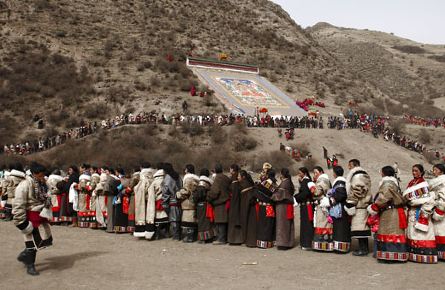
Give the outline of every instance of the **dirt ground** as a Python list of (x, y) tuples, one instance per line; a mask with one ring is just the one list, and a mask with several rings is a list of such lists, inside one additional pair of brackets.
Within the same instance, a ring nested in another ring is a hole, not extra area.
[(36, 265), (41, 275), (37, 277), (32, 277), (25, 274), (24, 266), (15, 259), (24, 246), (19, 232), (12, 223), (0, 222), (1, 248), (0, 271), (1, 289), (66, 289), (250, 289), (368, 289), (375, 286), (381, 289), (413, 289), (421, 286), (425, 289), (439, 289), (443, 283), (444, 263), (433, 265), (422, 265), (413, 263), (401, 264), (381, 264), (371, 257), (355, 257), (350, 254), (343, 255), (301, 251), (298, 247), (288, 251), (252, 249), (244, 246), (222, 246), (190, 244), (168, 240), (155, 241), (151, 242), (134, 238), (128, 234), (117, 235), (93, 230), (57, 226), (53, 226), (54, 246), (38, 253)]

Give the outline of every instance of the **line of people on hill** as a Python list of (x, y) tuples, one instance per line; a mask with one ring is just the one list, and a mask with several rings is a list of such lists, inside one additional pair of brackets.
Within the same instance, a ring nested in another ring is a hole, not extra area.
[(318, 165), (311, 172), (303, 166), (297, 172), (299, 187), (295, 187), (288, 169), (283, 167), (278, 173), (270, 163), (265, 163), (258, 179), (254, 181), (251, 174), (234, 164), (228, 170), (228, 177), (224, 172), (224, 168), (218, 163), (212, 171), (205, 168), (200, 169), (198, 175), (195, 167), (191, 164), (186, 165), (181, 176), (170, 163), (159, 163), (154, 167), (145, 161), (130, 174), (125, 174), (124, 170), (107, 167), (98, 168), (85, 164), (79, 167), (71, 166), (66, 176), (59, 170), (54, 171), (46, 177), (47, 169), (41, 165), (34, 162), (26, 173), (21, 164), (14, 164), (4, 171), (1, 180), (2, 199), (1, 218), (12, 220), (25, 237), (25, 250), (20, 253), (18, 260), (26, 265), (29, 275), (38, 275), (35, 264), (37, 250), (51, 246), (53, 241), (50, 224), (73, 224), (81, 228), (102, 229), (109, 233), (130, 233), (136, 238), (148, 240), (159, 240), (168, 238), (189, 243), (197, 241), (204, 243), (242, 245), (266, 249), (276, 246), (278, 250), (287, 250), (295, 247), (294, 207), (298, 204), (300, 212), (300, 246), (302, 250), (344, 253), (350, 252), (352, 239), (358, 239), (358, 249), (352, 253), (356, 256), (366, 256), (369, 252), (368, 239), (374, 231), (374, 245), (373, 254), (379, 261), (402, 262), (437, 263), (438, 259), (445, 260), (445, 166), (439, 163), (433, 167), (434, 179), (424, 180), (425, 169), (419, 163), (412, 167), (413, 178), (406, 189), (402, 191), (394, 167), (386, 166), (381, 169), (382, 178), (377, 186), (371, 191), (371, 180), (366, 170), (361, 167), (359, 160), (353, 159), (348, 162), (349, 173), (344, 177), (344, 170), (340, 165), (332, 168), (332, 178)]
[(389, 117), (381, 116), (374, 114), (359, 114), (349, 109), (346, 115), (341, 114), (340, 116), (329, 116), (327, 120), (327, 127), (331, 129), (336, 129), (340, 130), (345, 129), (360, 129), (360, 131), (367, 133), (372, 133), (374, 137), (378, 138), (379, 136), (383, 137), (385, 141), (390, 141), (404, 148), (424, 155), (427, 153), (434, 153), (435, 158), (438, 160), (445, 160), (445, 154), (440, 153), (438, 150), (429, 148), (424, 144), (418, 140), (396, 133), (394, 129), (390, 128), (388, 124)]
[(227, 126), (237, 124), (244, 124), (249, 127), (269, 127), (284, 128), (288, 127), (297, 128), (323, 128), (323, 118), (298, 117), (286, 116), (275, 117), (265, 114), (262, 116), (249, 116), (229, 114), (230, 115), (189, 115), (177, 114), (169, 116), (165, 114), (151, 113), (144, 112), (139, 114), (124, 114), (111, 119), (102, 120), (99, 124), (96, 122), (89, 122), (78, 127), (53, 136), (48, 136), (33, 140), (23, 142), (16, 144), (5, 145), (0, 148), (0, 154), (15, 155), (26, 155), (47, 150), (59, 145), (63, 144), (72, 139), (79, 139), (98, 132), (98, 130), (107, 130), (126, 125), (149, 124), (178, 125), (220, 126)]
[(403, 118), (407, 123), (427, 127), (433, 127), (437, 128), (441, 127), (445, 128), (445, 117), (441, 118), (424, 118), (407, 114), (406, 113), (403, 117)]

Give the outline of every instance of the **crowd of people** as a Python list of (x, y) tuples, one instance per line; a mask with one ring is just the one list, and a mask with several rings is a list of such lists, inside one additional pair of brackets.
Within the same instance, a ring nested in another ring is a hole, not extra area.
[(383, 137), (385, 141), (390, 141), (404, 148), (424, 155), (427, 153), (432, 153), (437, 160), (445, 160), (445, 155), (441, 153), (436, 149), (427, 148), (425, 144), (408, 136), (402, 135), (388, 126), (389, 117), (381, 116), (374, 114), (359, 114), (349, 109), (345, 115), (341, 114), (338, 116), (329, 116), (327, 120), (327, 127), (331, 129), (336, 129), (340, 130), (347, 129), (360, 129), (360, 131), (367, 133), (372, 133), (374, 137), (378, 138), (379, 136)]
[(437, 128), (441, 127), (445, 128), (445, 117), (441, 118), (424, 118), (416, 116), (406, 114), (402, 117), (407, 123), (426, 127), (433, 127)]
[(0, 148), (0, 154), (17, 155), (26, 155), (47, 150), (62, 144), (71, 139), (79, 139), (95, 133), (99, 130), (107, 130), (127, 125), (150, 124), (177, 125), (221, 126), (225, 126), (237, 124), (243, 124), (249, 127), (278, 128), (323, 128), (323, 118), (287, 116), (273, 116), (266, 114), (260, 114), (256, 116), (234, 115), (236, 114), (222, 115), (195, 115), (175, 114), (170, 116), (165, 114), (151, 113), (144, 113), (135, 114), (123, 114), (110, 119), (103, 120), (99, 123), (95, 122), (86, 123), (77, 128), (71, 129), (65, 132), (51, 136), (43, 137), (36, 140), (27, 141), (16, 144), (6, 144)]
[(154, 166), (147, 162), (142, 162), (140, 167), (126, 172), (121, 168), (97, 167), (86, 164), (69, 167), (66, 173), (58, 169), (49, 173), (45, 167), (35, 162), (27, 169), (20, 164), (12, 164), (1, 172), (1, 218), (7, 221), (12, 220), (25, 238), (25, 249), (18, 255), (18, 260), (26, 265), (27, 274), (38, 275), (35, 265), (37, 250), (52, 246), (53, 238), (50, 225), (73, 225), (80, 228), (101, 229), (108, 233), (130, 233), (133, 237), (143, 240), (160, 240), (169, 238), (187, 243), (196, 242), (217, 245), (243, 245), (265, 249), (275, 247), (279, 250), (288, 250), (295, 246), (294, 208), (300, 207), (300, 249), (324, 252), (348, 253), (351, 249), (351, 239), (358, 239), (358, 248), (352, 254), (356, 256), (367, 256), (370, 252), (368, 241), (373, 231), (374, 243), (373, 256), (381, 262), (400, 262), (437, 263), (439, 259), (445, 260), (445, 166), (439, 163), (433, 167), (434, 178), (424, 180), (425, 169), (419, 163), (412, 167), (413, 178), (406, 189), (402, 191), (394, 167), (386, 166), (381, 169), (382, 178), (371, 192), (371, 178), (356, 158), (348, 162), (349, 173), (345, 176), (344, 168), (338, 165), (333, 167), (330, 176), (318, 165), (311, 171), (304, 167), (299, 168), (297, 175), (298, 187), (294, 185), (293, 179), (287, 167), (277, 170), (269, 163), (264, 163), (262, 171), (255, 180), (251, 173), (234, 164), (225, 170), (222, 165), (216, 164), (212, 170), (202, 167), (199, 171), (190, 163), (179, 174), (170, 163), (160, 163)]

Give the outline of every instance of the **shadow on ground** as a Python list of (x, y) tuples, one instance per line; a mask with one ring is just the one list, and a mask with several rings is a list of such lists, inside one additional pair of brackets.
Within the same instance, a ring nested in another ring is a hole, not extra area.
[(76, 262), (86, 259), (103, 255), (109, 252), (101, 251), (91, 251), (85, 252), (76, 253), (69, 255), (60, 256), (47, 258), (42, 261), (42, 263), (37, 263), (39, 271), (43, 272), (49, 270), (54, 270), (61, 271), (72, 268)]

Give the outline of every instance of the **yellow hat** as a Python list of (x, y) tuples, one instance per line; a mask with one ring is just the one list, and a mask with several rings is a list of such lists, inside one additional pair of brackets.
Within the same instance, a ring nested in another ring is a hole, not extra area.
[(263, 170), (267, 170), (272, 169), (272, 165), (271, 164), (266, 162), (266, 163), (263, 164)]

